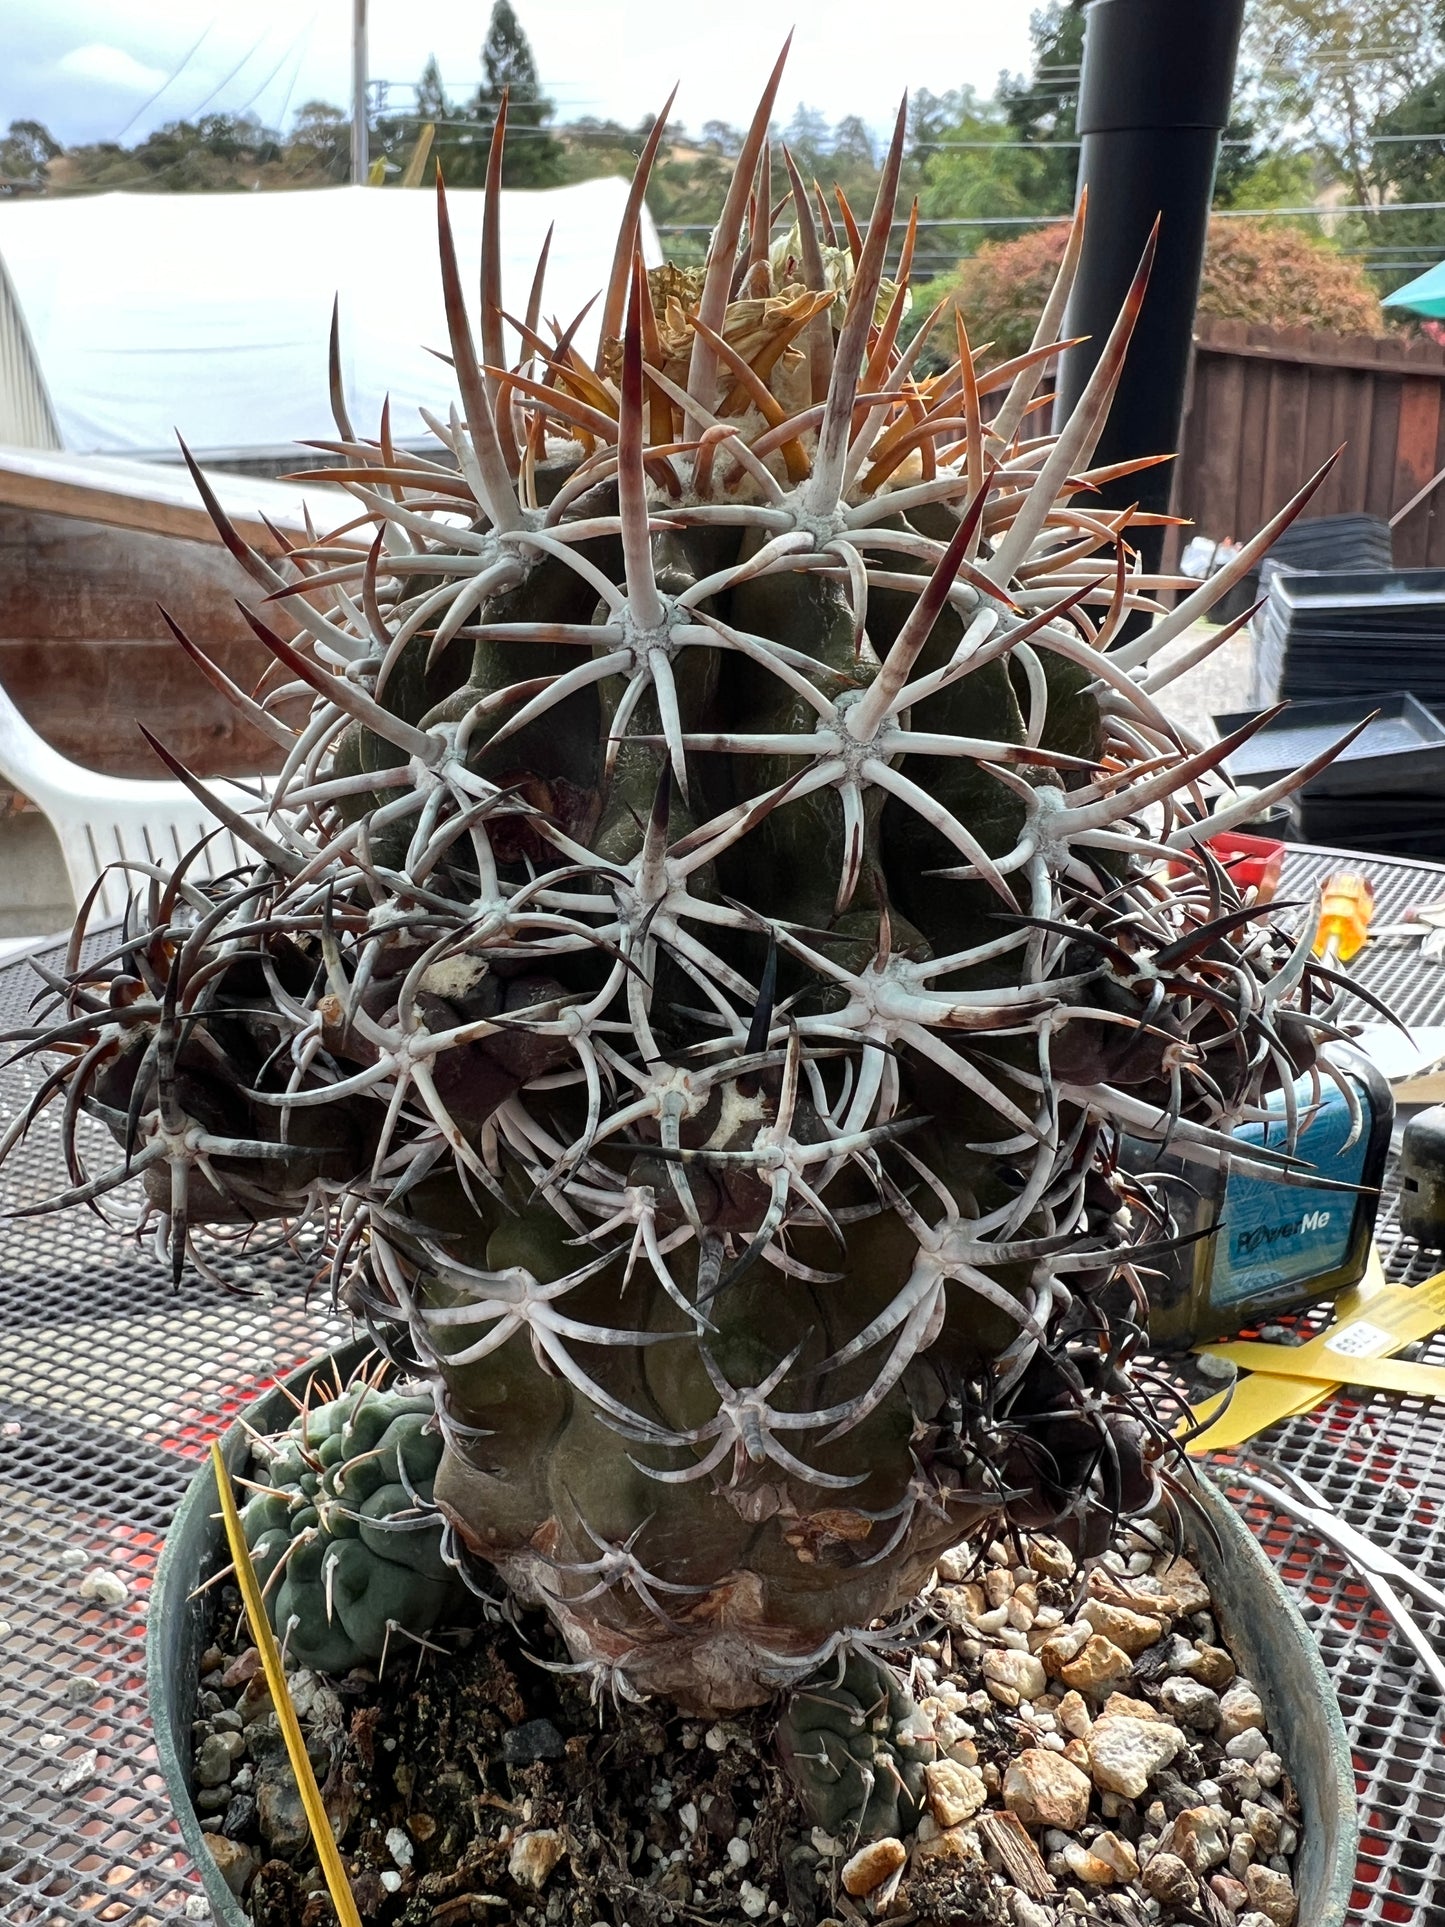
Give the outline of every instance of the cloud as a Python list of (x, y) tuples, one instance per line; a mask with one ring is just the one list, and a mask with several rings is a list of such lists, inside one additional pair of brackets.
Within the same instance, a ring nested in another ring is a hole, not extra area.
[(147, 66), (124, 50), (106, 42), (89, 42), (67, 52), (56, 64), (56, 71), (67, 76), (137, 95), (154, 91), (166, 79), (165, 70)]

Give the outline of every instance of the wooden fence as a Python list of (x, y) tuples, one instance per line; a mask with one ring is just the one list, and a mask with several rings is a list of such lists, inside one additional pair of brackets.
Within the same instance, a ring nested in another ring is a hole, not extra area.
[[(1342, 458), (1304, 513), (1311, 516), (1363, 510), (1387, 520), (1427, 486), (1445, 465), (1445, 350), (1430, 342), (1338, 335), (1202, 318), (1196, 326), (1195, 356), (1174, 494), (1174, 509), (1210, 537), (1246, 539), (1342, 443)], [(1400, 566), (1445, 566), (1445, 486), (1443, 481), (1401, 519), (1394, 531), (1395, 559)]]

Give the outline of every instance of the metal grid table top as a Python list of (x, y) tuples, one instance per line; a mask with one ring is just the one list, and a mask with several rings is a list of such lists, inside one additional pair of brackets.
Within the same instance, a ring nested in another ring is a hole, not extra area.
[[(157, 1257), (87, 1211), (0, 1223), (0, 1920), (22, 1927), (101, 1922), (147, 1927), (211, 1916), (172, 1822), (146, 1713), (143, 1654), (145, 1608), (158, 1551), (171, 1514), (210, 1438), (279, 1374), (346, 1334), (295, 1255), (217, 1252), (218, 1283), (190, 1275), (177, 1295)], [(1339, 1692), (1355, 1752), (1364, 1839), (1354, 1918), (1362, 1924), (1415, 1921), (1445, 1927), (1445, 1780), (1441, 1706), (1362, 1587), (1331, 1552), (1258, 1504), (1248, 1514), (1314, 1627)], [(1267, 1448), (1318, 1484), (1349, 1520), (1445, 1585), (1445, 1415), (1420, 1400), (1348, 1395), (1272, 1431)], [(1367, 868), (1377, 888), (1377, 921), (1397, 921), (1410, 904), (1445, 901), (1445, 867), (1298, 849), (1287, 857), (1282, 895), (1305, 898), (1336, 867)], [(1421, 970), (1411, 950), (1362, 957), (1354, 973), (1414, 1023), (1445, 1022), (1445, 970)], [(47, 1115), (6, 1166), (4, 1204), (12, 1211), (53, 1191), (61, 1169), (57, 1128)], [(1402, 1242), (1389, 1198), (1377, 1234), (1389, 1276), (1417, 1283), (1439, 1266)], [(0, 1032), (21, 1023), (37, 980), (23, 962), (0, 967)], [(22, 1066), (0, 1073), (0, 1132), (7, 1127), (37, 1070)], [(123, 1579), (129, 1592), (119, 1607), (86, 1600), (81, 1585), (97, 1566)], [(1348, 1016), (1362, 1022), (1372, 1014), (1356, 1001)], [(1445, 1337), (1427, 1355), (1445, 1364)]]

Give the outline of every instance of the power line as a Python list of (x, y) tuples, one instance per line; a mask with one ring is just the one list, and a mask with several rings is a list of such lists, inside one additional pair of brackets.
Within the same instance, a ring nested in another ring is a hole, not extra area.
[(283, 52), (273, 68), (248, 99), (236, 112), (244, 115), (266, 91), (294, 52), (299, 48), (304, 38), (308, 37), (315, 24), (317, 8), (313, 8), (309, 21), (297, 33)]
[(319, 10), (319, 5), (314, 7), (306, 28), (304, 43), (299, 50), (296, 61), (278, 117), (278, 123), (284, 121), (303, 64), (309, 50)]
[(254, 42), (242, 58), (204, 98), (201, 102), (191, 109), (191, 118), (199, 116), (236, 77), (259, 51), (272, 30), (269, 25)]
[(1242, 218), (1299, 217), (1328, 218), (1338, 215), (1354, 214), (1381, 215), (1409, 212), (1445, 212), (1445, 201), (1422, 201), (1418, 202), (1388, 202), (1377, 204), (1345, 204), (1328, 206), (1280, 207), (1261, 209), (1214, 208), (1211, 213), (1220, 218)]
[[(439, 118), (417, 114), (399, 114), (383, 112), (374, 117), (378, 120), (405, 126), (430, 124), (439, 129), (463, 129), (489, 137), (495, 119)], [(554, 128), (517, 125), (509, 121), (506, 131), (506, 141), (509, 147), (514, 138), (533, 138), (554, 139), (566, 132), (567, 123)]]
[(213, 17), (179, 63), (149, 98), (138, 107), (116, 136), (117, 144), (132, 127), (168, 89), (181, 74), (217, 24), (218, 15)]
[[(1445, 201), (1430, 201), (1322, 207), (1278, 207), (1247, 209), (1212, 208), (1211, 216), (1230, 219), (1262, 219), (1306, 217), (1324, 218), (1355, 213), (1380, 214), (1408, 212), (1445, 212)], [(991, 216), (922, 218), (916, 223), (919, 229), (1052, 225), (1072, 218), (1072, 209), (1058, 213)], [(659, 233), (711, 232), (715, 223), (656, 224)], [(890, 223), (891, 229), (903, 229), (909, 225), (907, 218), (897, 217)]]

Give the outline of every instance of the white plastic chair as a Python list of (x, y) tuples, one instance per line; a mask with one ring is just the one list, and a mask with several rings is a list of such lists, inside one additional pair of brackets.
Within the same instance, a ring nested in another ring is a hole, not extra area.
[[(119, 918), (138, 880), (131, 873), (107, 867), (123, 861), (171, 864), (209, 832), (217, 831), (187, 872), (198, 880), (223, 873), (255, 859), (227, 828), (222, 828), (180, 781), (118, 778), (77, 765), (53, 750), (29, 725), (0, 686), (0, 777), (32, 801), (47, 817), (57, 837), (77, 905), (101, 877), (96, 909), (107, 918)], [(222, 779), (209, 779), (206, 786), (238, 812), (256, 809), (259, 794)]]

